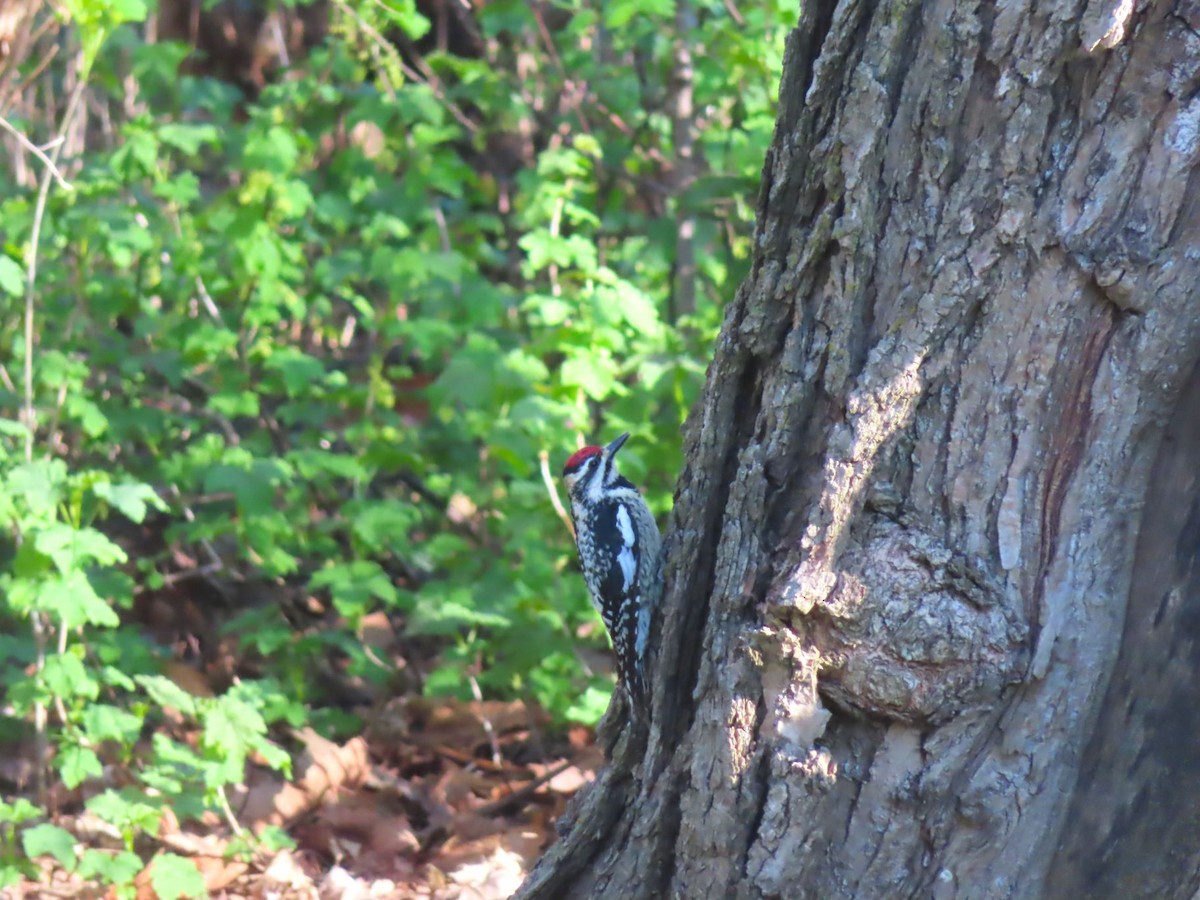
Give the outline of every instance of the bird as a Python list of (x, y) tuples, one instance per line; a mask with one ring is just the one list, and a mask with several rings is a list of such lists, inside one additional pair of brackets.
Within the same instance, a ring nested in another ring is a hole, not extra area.
[(573, 453), (564, 464), (563, 477), (567, 489), (581, 568), (592, 602), (604, 622), (615, 651), (619, 679), (627, 695), (635, 717), (645, 714), (648, 698), (646, 655), (653, 612), (662, 593), (661, 535), (651, 511), (637, 488), (617, 470), (616, 455), (631, 435), (626, 431), (606, 446), (587, 445)]

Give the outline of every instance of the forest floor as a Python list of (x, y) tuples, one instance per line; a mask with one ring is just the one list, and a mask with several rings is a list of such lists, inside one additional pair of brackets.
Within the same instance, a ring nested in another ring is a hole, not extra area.
[[(330, 741), (306, 726), (274, 737), (294, 752), (291, 779), (252, 759), (245, 782), (227, 794), (228, 811), (181, 822), (168, 808), (154, 837), (140, 836), (133, 847), (146, 865), (125, 891), (90, 884), (48, 856), (40, 857), (40, 877), (0, 892), (4, 898), (153, 898), (164, 896), (150, 883), (154, 858), (165, 853), (192, 860), (203, 877), (208, 897), (344, 900), (372, 898), (506, 898), (513, 893), (540, 854), (555, 838), (554, 824), (572, 795), (593, 778), (603, 761), (591, 728), (554, 729), (540, 710), (520, 702), (435, 700), (416, 694), (386, 697), (352, 710), (364, 724), (360, 733), (342, 742)], [(51, 821), (76, 837), (76, 855), (91, 847), (118, 851), (128, 846), (120, 833), (85, 809), (86, 801), (100, 792), (133, 784), (132, 761), (106, 760), (104, 775), (70, 791), (60, 784), (48, 786), (42, 808), (51, 810)], [(32, 741), (0, 735), (0, 782), (7, 800), (20, 793), (32, 798)], [(216, 694), (205, 669), (171, 662), (163, 673), (196, 697)], [(153, 728), (192, 746), (200, 739), (194, 724), (169, 718)], [(274, 850), (253, 838), (273, 825), (286, 832), (295, 847)], [(237, 660), (225, 660), (217, 669), (237, 668)]]

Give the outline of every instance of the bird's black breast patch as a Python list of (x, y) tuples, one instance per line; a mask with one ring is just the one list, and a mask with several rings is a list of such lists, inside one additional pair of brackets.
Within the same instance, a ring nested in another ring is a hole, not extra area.
[(590, 530), (594, 548), (592, 556), (599, 570), (589, 574), (605, 610), (605, 618), (615, 621), (615, 615), (637, 591), (637, 572), (638, 550), (632, 516), (622, 503), (618, 501), (597, 504)]

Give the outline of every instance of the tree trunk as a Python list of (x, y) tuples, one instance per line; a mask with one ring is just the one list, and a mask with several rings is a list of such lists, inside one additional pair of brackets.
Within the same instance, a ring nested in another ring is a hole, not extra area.
[(1192, 897), (1200, 879), (1200, 376), (1200, 178), (1200, 3), (1118, 0), (984, 4), (947, 0), (807, 0), (786, 57), (779, 124), (765, 167), (753, 271), (729, 309), (702, 400), (687, 426), (686, 457), (668, 537), (667, 583), (649, 734), (626, 728), (607, 768), (523, 889), (526, 897)]

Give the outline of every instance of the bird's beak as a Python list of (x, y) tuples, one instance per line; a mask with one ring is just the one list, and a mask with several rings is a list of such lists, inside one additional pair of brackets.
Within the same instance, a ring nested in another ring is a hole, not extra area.
[(630, 436), (629, 431), (621, 435), (613, 441), (606, 447), (605, 451), (608, 456), (611, 457), (617, 453)]

